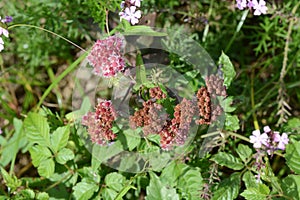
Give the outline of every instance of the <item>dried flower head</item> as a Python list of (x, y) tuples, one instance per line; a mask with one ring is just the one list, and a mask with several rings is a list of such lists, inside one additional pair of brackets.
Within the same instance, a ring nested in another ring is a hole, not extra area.
[(116, 118), (116, 113), (114, 109), (111, 101), (109, 101), (100, 99), (98, 100), (98, 104), (96, 107), (95, 112), (89, 112), (85, 115), (83, 116), (81, 124), (88, 127), (88, 132), (91, 138), (92, 142), (101, 145), (103, 145), (110, 141), (114, 140), (116, 138), (116, 134), (113, 133), (111, 129), (113, 125), (113, 123)]
[(111, 77), (116, 76), (117, 73), (123, 71), (125, 66), (125, 60), (122, 54), (122, 50), (124, 42), (123, 42), (122, 38), (121, 38), (117, 36), (111, 36), (103, 40), (99, 40), (94, 44), (90, 53), (87, 58), (89, 62), (94, 68), (93, 72), (97, 75), (105, 77)]
[(156, 87), (149, 89), (150, 97), (152, 98), (159, 99), (163, 99), (167, 97), (165, 93), (161, 90), (161, 88), (157, 86), (158, 87)]
[(226, 97), (227, 95), (226, 91), (226, 87), (223, 85), (224, 81), (223, 79), (218, 76), (213, 74), (214, 75), (207, 76), (205, 80), (208, 92), (210, 94), (211, 98), (216, 98), (216, 96), (222, 96)]

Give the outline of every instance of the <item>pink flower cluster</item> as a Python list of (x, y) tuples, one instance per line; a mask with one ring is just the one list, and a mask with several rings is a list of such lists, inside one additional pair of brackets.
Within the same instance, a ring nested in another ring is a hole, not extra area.
[(255, 130), (253, 131), (251, 136), (250, 137), (250, 143), (253, 143), (254, 148), (259, 149), (265, 149), (270, 156), (275, 150), (285, 150), (286, 143), (287, 145), (289, 141), (287, 134), (283, 132), (281, 136), (280, 133), (276, 131), (272, 131), (269, 127), (270, 126), (265, 126), (264, 129), (264, 133), (261, 134), (260, 130)]
[(237, 5), (238, 9), (243, 10), (246, 8), (253, 9), (254, 11), (254, 15), (257, 15), (266, 14), (268, 9), (266, 6), (266, 2), (263, 0), (236, 0), (236, 7)]
[(116, 134), (113, 133), (111, 128), (112, 128), (114, 120), (116, 119), (116, 113), (113, 106), (111, 101), (110, 101), (99, 99), (96, 108), (95, 112), (89, 112), (85, 115), (83, 116), (81, 124), (88, 127), (88, 132), (91, 138), (92, 142), (100, 145), (104, 145), (108, 142), (113, 140), (116, 138)]
[(124, 0), (126, 1), (122, 1), (121, 4), (122, 11), (119, 13), (120, 19), (124, 19), (131, 23), (133, 25), (137, 24), (138, 23), (140, 18), (141, 18), (141, 12), (142, 11), (138, 10), (141, 5), (141, 0)]
[[(8, 30), (0, 26), (0, 53), (4, 48), (4, 42), (2, 38), (2, 34), (3, 35), (8, 38), (9, 34)], [(3, 19), (0, 17), (1, 24), (2, 23), (10, 23), (12, 21), (12, 17), (10, 16), (6, 16), (5, 19)]]
[(89, 62), (94, 68), (93, 72), (97, 75), (100, 76), (108, 78), (114, 76), (119, 72), (123, 71), (125, 66), (125, 59), (124, 59), (121, 51), (122, 51), (124, 43), (122, 39), (123, 38), (121, 38), (117, 36), (111, 36), (103, 40), (97, 40), (87, 58)]

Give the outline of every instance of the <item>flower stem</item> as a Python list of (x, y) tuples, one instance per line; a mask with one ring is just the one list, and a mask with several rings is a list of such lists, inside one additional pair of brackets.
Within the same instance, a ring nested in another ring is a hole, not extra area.
[(44, 28), (33, 25), (23, 24), (14, 24), (16, 25), (9, 26), (8, 29), (11, 29), (17, 27), (28, 27), (38, 29), (49, 33), (62, 39), (76, 47), (85, 52), (87, 51), (81, 47), (73, 42), (62, 36), (56, 33), (49, 30), (45, 29)]

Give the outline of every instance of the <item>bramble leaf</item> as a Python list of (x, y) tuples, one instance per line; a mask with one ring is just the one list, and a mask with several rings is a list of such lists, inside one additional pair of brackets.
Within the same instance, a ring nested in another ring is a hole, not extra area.
[(99, 186), (93, 183), (82, 182), (78, 182), (73, 188), (74, 191), (73, 194), (76, 200), (88, 200), (93, 196), (94, 192), (96, 192), (98, 190)]
[(246, 163), (251, 156), (252, 155), (252, 151), (251, 148), (246, 145), (242, 144), (239, 144), (237, 149), (237, 153), (242, 160), (242, 161)]
[(118, 192), (124, 187), (126, 179), (124, 176), (115, 172), (107, 174), (104, 181), (107, 187), (108, 187), (116, 191), (117, 192)]
[(246, 200), (265, 200), (269, 194), (270, 193), (270, 189), (264, 184), (259, 183), (257, 187), (249, 188), (244, 191), (241, 195), (242, 196), (246, 198)]
[(282, 184), (283, 191), (285, 195), (294, 199), (295, 200), (296, 200), (300, 199), (300, 189), (299, 191), (300, 185), (300, 175), (288, 175), (287, 177), (283, 179)]
[(218, 188), (214, 193), (212, 200), (231, 200), (236, 199), (237, 195), (238, 197), (240, 186), (240, 174), (238, 173), (233, 173), (230, 177), (225, 179), (219, 184)]
[(64, 149), (61, 149), (58, 153), (55, 158), (58, 163), (60, 164), (64, 164), (68, 161), (74, 159), (75, 155), (74, 155), (73, 151), (67, 148), (62, 148)]
[(40, 176), (44, 176), (44, 177), (48, 178), (52, 175), (54, 174), (55, 168), (55, 164), (52, 158), (47, 159), (42, 161), (41, 162), (38, 167), (38, 172)]
[(50, 130), (48, 122), (47, 124), (47, 119), (39, 114), (30, 112), (27, 117), (24, 121), (24, 126), (25, 134), (28, 140), (33, 143), (39, 144), (43, 146), (50, 146), (50, 139), (49, 132)]
[(39, 145), (35, 145), (31, 147), (29, 151), (32, 159), (32, 164), (36, 167), (38, 167), (42, 161), (46, 160), (52, 156), (52, 155), (51, 151), (47, 147)]
[(65, 127), (60, 127), (55, 130), (51, 136), (51, 146), (55, 152), (57, 152), (61, 149), (66, 146), (69, 138), (70, 130), (69, 126), (63, 126)]
[(218, 164), (222, 166), (225, 166), (231, 169), (238, 170), (240, 170), (244, 168), (244, 166), (240, 159), (233, 156), (233, 155), (223, 152), (219, 152), (210, 159)]
[(240, 128), (239, 124), (239, 120), (237, 116), (235, 115), (231, 115), (227, 113), (224, 115), (226, 116), (225, 123), (225, 129), (231, 131), (235, 131), (239, 129)]
[(286, 162), (290, 169), (291, 169), (297, 173), (298, 174), (300, 174), (300, 141), (294, 143), (286, 145), (286, 154), (285, 156)]

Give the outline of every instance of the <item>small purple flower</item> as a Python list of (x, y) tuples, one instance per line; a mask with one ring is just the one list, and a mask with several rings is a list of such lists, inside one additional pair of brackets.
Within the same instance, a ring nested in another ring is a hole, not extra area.
[(278, 142), (278, 144), (277, 148), (283, 150), (285, 150), (285, 145), (288, 144), (289, 140), (287, 134), (285, 133), (283, 133), (281, 137), (279, 134), (279, 132), (274, 132), (275, 136), (274, 137), (274, 141), (277, 142)]
[[(8, 23), (12, 22), (13, 18), (10, 16), (6, 16), (4, 20), (3, 18), (1, 21), (3, 23)], [(1, 18), (0, 17), (0, 19), (1, 19)]]
[(261, 130), (255, 130), (252, 133), (251, 137), (250, 135), (250, 143), (253, 143), (254, 148), (261, 148), (262, 145), (267, 145), (268, 143), (268, 135), (265, 133), (261, 134), (260, 131)]
[(3, 132), (1, 128), (0, 127), (0, 136)]
[(264, 128), (264, 132), (267, 133), (271, 132), (271, 130), (269, 126), (265, 126)]
[(137, 24), (138, 23), (140, 18), (141, 18), (141, 11), (139, 10), (136, 11), (137, 7), (136, 6), (132, 6), (129, 8), (125, 8), (124, 12), (120, 12), (119, 14), (122, 20), (122, 18), (123, 18), (129, 22), (133, 25)]
[(252, 0), (253, 8), (255, 11), (254, 10), (254, 15), (258, 15), (257, 16), (262, 14), (266, 14), (268, 9), (266, 6), (266, 2), (263, 0), (259, 0), (259, 2), (256, 0)]
[(238, 8), (238, 9), (242, 10), (247, 7), (247, 0), (236, 0), (236, 5)]

